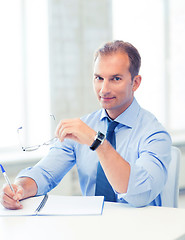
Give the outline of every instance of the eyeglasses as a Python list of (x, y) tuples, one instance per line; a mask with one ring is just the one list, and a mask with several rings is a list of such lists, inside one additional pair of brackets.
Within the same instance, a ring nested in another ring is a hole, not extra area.
[[(47, 146), (52, 144), (58, 140), (58, 139), (59, 138), (55, 137), (39, 145), (30, 146), (26, 147), (22, 147), (24, 146), (21, 144), (20, 132), (23, 128), (22, 126), (18, 128), (17, 131), (19, 137), (19, 141), (21, 145), (21, 147), (23, 151), (33, 151), (37, 150), (42, 146)], [(55, 119), (54, 115), (49, 115), (52, 116), (54, 120), (55, 120)]]
[[(52, 144), (57, 141), (57, 138), (55, 137), (39, 145), (30, 146), (26, 147), (23, 147), (22, 144), (21, 145), (22, 150), (25, 151), (33, 151), (37, 150), (42, 146), (47, 146)], [(20, 131), (21, 129), (22, 131), (23, 127), (19, 127), (17, 130), (19, 137), (19, 139), (20, 143), (21, 143), (20, 139)]]

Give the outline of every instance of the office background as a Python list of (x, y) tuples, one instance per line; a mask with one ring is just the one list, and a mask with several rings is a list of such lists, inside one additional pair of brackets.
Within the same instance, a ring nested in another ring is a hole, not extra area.
[[(100, 108), (93, 91), (92, 84), (93, 55), (95, 50), (103, 43), (115, 39), (121, 39), (130, 42), (138, 48), (142, 58), (141, 74), (143, 79), (140, 88), (136, 94), (136, 98), (142, 106), (155, 114), (171, 134), (174, 145), (180, 148), (182, 154), (180, 174), (180, 190), (182, 194), (185, 190), (185, 113), (184, 104), (185, 100), (184, 89), (184, 77), (185, 48), (184, 44), (185, 36), (184, 32), (185, 18), (185, 4), (183, 0), (139, 0), (36, 0), (0, 0), (0, 79), (1, 84), (0, 91), (0, 107), (1, 111), (0, 130), (0, 161), (6, 168), (12, 180), (20, 169), (35, 164), (43, 155), (47, 154), (48, 148), (43, 147), (36, 152), (27, 154), (21, 150), (21, 145), (26, 146), (39, 144), (54, 136), (54, 131), (60, 119), (78, 117)], [(72, 172), (65, 177), (63, 182), (52, 192), (57, 194), (72, 195), (80, 194), (78, 179), (75, 167)], [(21, 126), (23, 127), (18, 136), (17, 128)], [(0, 177), (1, 186), (4, 180)], [(55, 115), (55, 120), (50, 115)]]

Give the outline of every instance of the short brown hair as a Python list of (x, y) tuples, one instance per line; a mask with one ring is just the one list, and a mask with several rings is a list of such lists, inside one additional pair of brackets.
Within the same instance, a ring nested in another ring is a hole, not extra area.
[(139, 53), (137, 49), (131, 44), (130, 43), (119, 40), (114, 40), (116, 41), (105, 43), (102, 47), (97, 50), (95, 54), (94, 61), (96, 61), (96, 60), (99, 55), (102, 56), (110, 55), (119, 52), (125, 53), (128, 55), (130, 63), (129, 69), (130, 75), (131, 73), (132, 80), (139, 72), (141, 64), (141, 58)]

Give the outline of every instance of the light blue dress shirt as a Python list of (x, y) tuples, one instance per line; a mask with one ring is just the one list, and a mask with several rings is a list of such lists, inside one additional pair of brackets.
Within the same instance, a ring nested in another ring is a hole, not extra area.
[[(116, 138), (116, 150), (125, 160), (129, 162), (131, 169), (127, 193), (120, 194), (116, 193), (118, 202), (128, 203), (129, 204), (137, 207), (149, 205), (161, 206), (161, 201), (160, 194), (163, 188), (167, 178), (168, 167), (171, 159), (171, 139), (169, 135), (163, 127), (151, 113), (141, 108), (135, 98), (131, 105), (120, 115), (115, 120), (119, 123), (115, 130)], [(45, 157), (34, 166), (21, 171), (18, 177), (29, 177), (35, 180), (38, 187), (37, 195), (41, 195), (47, 193), (57, 185), (71, 168), (76, 164), (78, 172), (81, 189), (83, 195), (94, 195), (95, 193), (96, 178), (98, 162), (98, 157), (96, 151), (89, 150), (89, 146), (80, 144), (72, 140), (66, 139), (63, 142), (57, 141), (51, 148), (47, 156)], [(108, 123), (106, 111), (102, 109), (91, 114), (81, 118), (84, 122), (96, 131), (100, 131), (106, 135), (107, 125)]]

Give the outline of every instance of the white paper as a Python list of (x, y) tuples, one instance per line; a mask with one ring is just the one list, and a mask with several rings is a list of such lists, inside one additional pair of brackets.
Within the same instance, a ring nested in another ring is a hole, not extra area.
[(40, 215), (93, 215), (97, 215), (102, 213), (103, 204), (104, 200), (104, 197), (100, 196), (84, 196), (86, 197), (80, 196), (59, 196), (49, 195), (49, 197), (45, 205), (41, 210), (39, 214)]
[(35, 213), (35, 211), (41, 202), (43, 200), (44, 196), (40, 196), (38, 197), (34, 197), (26, 199), (21, 201), (21, 203), (23, 206), (23, 208), (21, 209), (15, 210), (11, 210), (4, 208), (0, 203), (0, 216), (19, 216), (34, 215)]
[[(48, 198), (43, 208), (37, 214), (38, 215), (52, 215), (50, 216), (59, 215), (98, 215), (102, 214), (103, 207), (104, 201), (104, 197), (100, 196), (64, 196), (52, 195), (48, 195)], [(23, 204), (23, 209), (17, 210), (11, 210), (5, 209), (1, 204), (0, 207), (0, 216), (29, 216), (36, 215), (36, 211), (37, 208), (43, 200), (44, 196), (39, 196), (41, 197), (35, 197), (26, 199), (21, 201), (22, 206)]]

